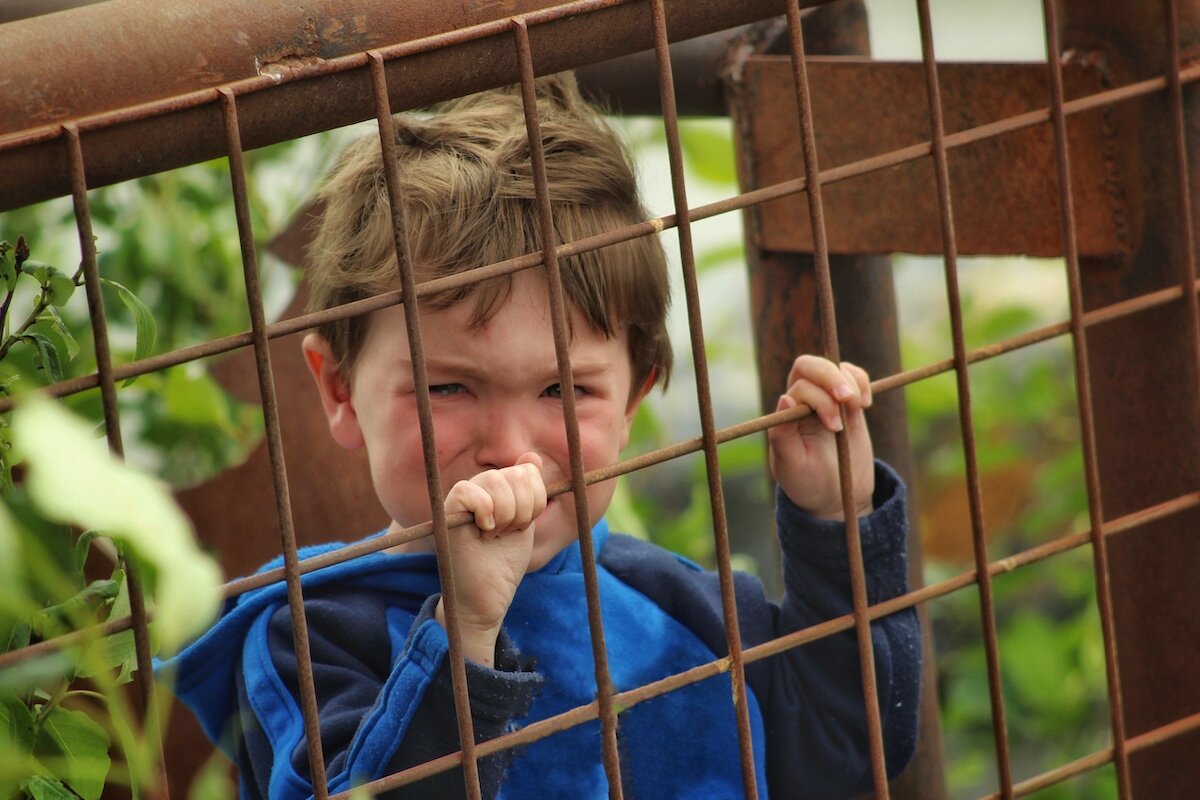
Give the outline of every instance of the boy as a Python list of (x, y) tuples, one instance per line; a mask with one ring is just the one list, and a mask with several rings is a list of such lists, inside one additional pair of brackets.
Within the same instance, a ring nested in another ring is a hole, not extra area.
[[(537, 268), (422, 300), (420, 309), (438, 457), (447, 513), (470, 512), (473, 521), (448, 531), (475, 729), (479, 741), (593, 701), (595, 688), (573, 494), (547, 499), (545, 488), (570, 474), (545, 275)], [(305, 599), (327, 774), (335, 791), (458, 749), (443, 610), (430, 538), (305, 576)], [(769, 433), (787, 588), (782, 607), (769, 604), (755, 578), (737, 576), (738, 611), (745, 647), (850, 611), (851, 603), (834, 441), (845, 408), (871, 602), (905, 592), (903, 487), (888, 467), (875, 464), (862, 410), (871, 404), (869, 380), (858, 367), (803, 356), (796, 361), (778, 408), (807, 404), (817, 413)], [(397, 141), (412, 255), (422, 281), (539, 250), (528, 147), (519, 94), (499, 90), (446, 104), (433, 119), (398, 118)], [(213, 630), (178, 657), (176, 690), (239, 763), (243, 797), (300, 798), (311, 796), (288, 608), (279, 584), (240, 597)], [(563, 261), (570, 319), (570, 357), (584, 466), (588, 471), (617, 461), (640, 401), (656, 383), (666, 383), (672, 357), (665, 330), (669, 283), (658, 239), (644, 237)], [(855, 636), (847, 631), (746, 667), (760, 794), (778, 797), (838, 797), (871, 788), (866, 726)], [(375, 490), (397, 530), (431, 518), (403, 307), (323, 326), (302, 343), (333, 436), (344, 448), (366, 447)], [(610, 665), (618, 691), (659, 679), (726, 654), (717, 578), (645, 542), (610, 533), (602, 517), (614, 490), (611, 481), (588, 487)], [(626, 797), (740, 797), (742, 782), (728, 678), (721, 675), (627, 709), (618, 720)], [(644, 219), (621, 142), (581, 97), (571, 77), (540, 80), (539, 104), (556, 230), (564, 242)], [(379, 146), (370, 136), (349, 149), (322, 192), (327, 207), (309, 259), (314, 307), (322, 309), (396, 287), (397, 276)], [(485, 797), (590, 798), (607, 794), (596, 721), (479, 762)], [(890, 772), (900, 771), (915, 742), (920, 642), (912, 610), (873, 623), (877, 677)], [(462, 797), (462, 771), (454, 769), (393, 793), (398, 797)]]

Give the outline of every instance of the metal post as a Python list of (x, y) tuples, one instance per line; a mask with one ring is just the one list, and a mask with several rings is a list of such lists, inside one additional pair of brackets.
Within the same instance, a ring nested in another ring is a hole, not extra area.
[[(1186, 302), (1182, 301), (1094, 328), (1088, 338), (1104, 518), (1108, 520), (1200, 486), (1200, 398), (1197, 394), (1197, 361)], [(1110, 565), (1125, 731), (1130, 738), (1200, 709), (1200, 676), (1190, 644), (1200, 640), (1200, 551), (1195, 533), (1200, 529), (1200, 512), (1193, 510), (1157, 521), (1111, 542)], [(1105, 110), (1105, 128), (1114, 137), (1124, 129), (1133, 131), (1136, 147), (1113, 149), (1109, 171), (1122, 190), (1114, 193), (1114, 214), (1119, 214), (1127, 237), (1125, 257), (1081, 260), (1084, 307), (1092, 309), (1156, 289), (1179, 284), (1185, 274), (1188, 248), (1179, 217), (1180, 202), (1169, 91)], [(1094, 65), (1103, 81), (1115, 86), (1170, 70), (1166, 3), (1131, 0), (1098, 4), (1087, 0), (1057, 0), (1063, 22), (1061, 47)], [(1193, 733), (1131, 755), (1132, 797), (1156, 798), (1191, 797), (1200, 776), (1200, 735)], [(1200, 45), (1200, 3), (1179, 2), (1180, 49), (1187, 54)], [(1183, 116), (1190, 164), (1200, 157), (1200, 115), (1196, 114), (1194, 89), (1185, 86)], [(1190, 192), (1195, 196), (1194, 172)]]

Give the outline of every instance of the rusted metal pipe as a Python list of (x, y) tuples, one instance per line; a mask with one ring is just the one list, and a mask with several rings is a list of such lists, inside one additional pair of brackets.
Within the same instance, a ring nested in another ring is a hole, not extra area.
[[(653, 46), (647, 6), (632, 0), (481, 0), (471, 4), (445, 0), (403, 4), (369, 0), (316, 0), (302, 6), (278, 0), (253, 3), (225, 0), (198, 5), (181, 0), (113, 0), (0, 26), (0, 51), (23, 55), (8, 61), (0, 92), (0, 211), (68, 193), (69, 178), (58, 141), (64, 121), (78, 124), (87, 161), (88, 186), (95, 187), (223, 155), (217, 86), (228, 86), (238, 98), (245, 148), (250, 149), (370, 118), (372, 109), (366, 51), (379, 50), (386, 59), (392, 109), (398, 111), (516, 81), (519, 69), (507, 35), (508, 18), (523, 16), (528, 24), (536, 73), (543, 74), (640, 52)], [(781, 0), (713, 0), (700, 4), (669, 0), (672, 42), (735, 27), (783, 13)]]
[[(1190, 342), (1188, 304), (1179, 302), (1088, 331), (1088, 354), (1095, 420), (1095, 450), (1104, 517), (1108, 520), (1200, 486), (1200, 399), (1197, 395), (1199, 365)], [(1200, 638), (1200, 549), (1196, 545), (1200, 514), (1195, 510), (1148, 524), (1108, 549), (1124, 729), (1130, 740), (1200, 709), (1200, 678), (1190, 644)], [(1179, 229), (1178, 158), (1174, 145), (1181, 133), (1188, 147), (1192, 187), (1200, 138), (1200, 117), (1191, 91), (1185, 91), (1181, 119), (1176, 120), (1168, 93), (1157, 93), (1106, 111), (1106, 124), (1113, 136), (1131, 130), (1131, 146), (1114, 149), (1110, 172), (1119, 179), (1128, 198), (1129, 255), (1119, 260), (1080, 257), (1082, 304), (1090, 310), (1180, 283), (1188, 256), (1185, 233)], [(1108, 3), (1056, 0), (1062, 21), (1062, 50), (1095, 65), (1106, 85), (1120, 86), (1169, 71), (1168, 56), (1175, 50), (1191, 55), (1200, 44), (1200, 2), (1177, 2), (1178, 26), (1167, 25), (1165, 3), (1134, 0)], [(1128, 747), (1132, 798), (1191, 796), (1200, 777), (1200, 736), (1194, 732), (1137, 753)], [(1168, 45), (1167, 34), (1177, 32), (1183, 38), (1174, 46)]]

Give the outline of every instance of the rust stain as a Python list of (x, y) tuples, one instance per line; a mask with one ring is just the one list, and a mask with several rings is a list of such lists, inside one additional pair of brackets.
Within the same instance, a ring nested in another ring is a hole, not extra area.
[(211, 85), (223, 82), (225, 76), (223, 72), (213, 68), (204, 53), (198, 51), (193, 58), (191, 64), (177, 77), (177, 83), (188, 85), (196, 83)]
[(42, 87), (36, 82), (29, 90), (27, 95), (28, 99), (24, 111), (32, 122), (39, 124), (58, 121), (67, 118), (72, 113), (69, 108), (48, 101)]
[(295, 70), (322, 61), (321, 52), (321, 38), (318, 32), (316, 20), (309, 16), (293, 43), (259, 54), (256, 60), (256, 73), (281, 77)]

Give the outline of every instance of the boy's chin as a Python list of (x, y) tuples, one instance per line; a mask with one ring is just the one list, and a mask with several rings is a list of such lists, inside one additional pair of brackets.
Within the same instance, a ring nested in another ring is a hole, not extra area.
[(551, 499), (545, 511), (538, 518), (533, 549), (527, 572), (539, 570), (578, 538), (576, 533), (573, 519), (568, 519), (565, 515), (573, 515), (573, 509), (566, 507), (556, 499)]

